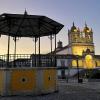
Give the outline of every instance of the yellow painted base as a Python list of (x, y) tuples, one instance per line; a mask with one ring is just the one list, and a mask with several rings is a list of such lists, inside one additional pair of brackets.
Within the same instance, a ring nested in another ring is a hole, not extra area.
[(0, 70), (0, 93), (2, 96), (4, 87), (5, 81), (4, 83), (5, 76), (4, 78), (5, 73), (4, 70)]
[(51, 89), (54, 89), (56, 86), (56, 73), (54, 69), (50, 69), (52, 70), (44, 70), (43, 73), (43, 87), (45, 91), (47, 91)]
[(36, 78), (35, 80), (36, 76), (36, 71), (34, 70), (22, 70), (17, 69), (13, 70), (13, 71), (11, 75), (11, 82), (10, 87), (11, 91), (15, 92), (19, 92), (20, 91), (22, 92), (25, 91), (23, 92), (27, 91), (25, 92), (29, 91), (29, 92), (33, 91), (36, 87)]
[(49, 93), (57, 91), (57, 86), (56, 69), (54, 68), (50, 68), (44, 67), (46, 68), (41, 68), (37, 67), (39, 68), (16, 68), (4, 69), (0, 69), (0, 95), (4, 95), (2, 96), (9, 95), (34, 95), (38, 94)]

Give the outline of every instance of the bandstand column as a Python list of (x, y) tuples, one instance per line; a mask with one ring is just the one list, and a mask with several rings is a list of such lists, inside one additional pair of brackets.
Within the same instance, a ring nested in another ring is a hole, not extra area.
[(10, 46), (10, 37), (11, 25), (10, 26), (11, 22), (9, 19), (8, 28), (9, 26), (8, 33), (9, 33), (8, 36), (8, 44), (7, 57), (7, 66), (5, 67), (9, 67), (9, 58)]
[(9, 57), (10, 45), (10, 35), (9, 33), (8, 40), (8, 45), (7, 56), (7, 66), (5, 67), (9, 67)]
[(39, 63), (38, 61), (39, 65), (38, 67), (41, 67), (41, 62), (40, 51), (40, 35), (39, 37), (39, 59), (38, 57), (39, 61), (38, 59)]
[(50, 36), (51, 40), (50, 38), (51, 44), (51, 67), (52, 65), (52, 38), (53, 40), (52, 36), (53, 35)]
[(55, 32), (55, 68), (57, 66), (56, 57), (56, 29)]
[(15, 45), (14, 52), (14, 66), (15, 68), (15, 64), (16, 54), (16, 35), (14, 38)]
[(35, 68), (36, 66), (36, 44), (37, 40), (35, 36)]

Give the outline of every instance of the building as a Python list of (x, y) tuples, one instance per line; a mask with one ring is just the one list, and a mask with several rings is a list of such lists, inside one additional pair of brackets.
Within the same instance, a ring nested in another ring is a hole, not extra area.
[[(86, 23), (84, 27), (82, 30), (81, 30), (74, 25), (74, 22), (73, 25), (71, 28), (71, 29), (68, 30), (68, 45), (64, 46), (64, 48), (62, 43), (59, 39), (57, 50), (56, 48), (56, 54), (61, 55), (73, 55), (77, 56), (77, 55), (81, 57), (82, 58), (78, 59), (78, 62), (79, 68), (85, 69), (84, 68), (88, 69), (92, 69), (95, 68), (100, 67), (100, 55), (95, 55), (95, 48), (93, 40), (93, 33), (92, 28), (89, 28)], [(77, 68), (77, 61), (75, 59), (71, 59), (70, 61), (68, 58), (65, 62), (65, 63), (68, 62), (67, 64), (69, 67), (69, 63), (72, 68)], [(62, 63), (62, 60), (60, 61), (57, 60), (58, 64), (59, 62)]]

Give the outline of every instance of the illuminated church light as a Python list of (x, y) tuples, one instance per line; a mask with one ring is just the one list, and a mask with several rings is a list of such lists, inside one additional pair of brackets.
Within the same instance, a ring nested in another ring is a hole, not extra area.
[(73, 67), (77, 67), (77, 63), (76, 60), (72, 60), (72, 65)]
[(86, 55), (85, 60), (85, 67), (88, 69), (92, 69), (93, 67), (93, 59), (91, 55)]

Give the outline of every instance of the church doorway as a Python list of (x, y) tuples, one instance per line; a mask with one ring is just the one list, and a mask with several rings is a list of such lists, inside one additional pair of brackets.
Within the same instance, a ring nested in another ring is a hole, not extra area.
[(86, 55), (85, 58), (85, 68), (88, 69), (93, 69), (94, 68), (94, 64), (93, 57), (90, 55)]

